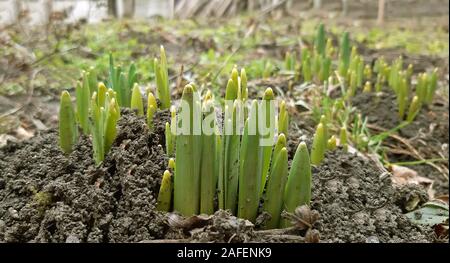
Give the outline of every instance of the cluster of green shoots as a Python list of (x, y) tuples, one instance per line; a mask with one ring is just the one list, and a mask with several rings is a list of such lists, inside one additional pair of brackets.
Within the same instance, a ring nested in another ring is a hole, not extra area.
[[(165, 211), (176, 211), (187, 216), (198, 214), (211, 214), (217, 209), (226, 209), (237, 216), (254, 222), (259, 212), (267, 212), (271, 217), (265, 225), (266, 228), (287, 227), (290, 223), (281, 217), (282, 211), (293, 212), (299, 205), (309, 205), (311, 200), (311, 164), (318, 165), (323, 159), (327, 148), (332, 150), (336, 148), (336, 137), (328, 138), (324, 120), (317, 127), (311, 151), (311, 158), (305, 142), (300, 141), (289, 170), (288, 163), (288, 152), (286, 147), (289, 122), (289, 117), (285, 101), (280, 102), (278, 114), (271, 106), (275, 101), (273, 90), (267, 87), (261, 100), (248, 101), (247, 78), (244, 68), (240, 71), (235, 67), (232, 71), (225, 90), (225, 104), (218, 107), (224, 112), (222, 122), (219, 121), (215, 113), (215, 99), (209, 90), (201, 92), (194, 83), (185, 85), (180, 104), (188, 105), (176, 113), (176, 125), (166, 125), (166, 141), (175, 141), (175, 157), (171, 155), (171, 149), (167, 148), (167, 153), (176, 160), (170, 158), (169, 165), (170, 169), (164, 172), (158, 199), (158, 209)], [(215, 199), (219, 203), (215, 207)]]
[[(390, 65), (381, 57), (376, 60), (373, 67), (365, 62), (355, 46), (351, 46), (348, 31), (342, 34), (338, 48), (334, 47), (331, 38), (327, 38), (323, 24), (319, 24), (311, 49), (304, 47), (301, 51), (301, 57), (298, 63), (295, 51), (287, 52), (284, 61), (284, 67), (286, 71), (293, 72), (294, 81), (314, 82), (324, 87), (322, 93), (314, 99), (321, 100), (312, 111), (318, 121), (324, 118), (328, 120), (327, 124), (329, 129), (340, 132), (340, 137), (347, 139), (343, 145), (351, 141), (361, 150), (373, 145), (380, 145), (382, 136), (371, 136), (367, 127), (367, 119), (360, 115), (352, 116), (354, 110), (351, 106), (352, 99), (359, 92), (369, 93), (373, 90), (378, 93), (383, 91), (383, 87), (387, 86), (391, 88), (396, 95), (398, 110), (398, 115), (401, 122), (397, 128), (401, 128), (414, 120), (422, 106), (432, 102), (437, 86), (437, 69), (429, 73), (421, 73), (415, 78), (411, 64), (404, 70), (401, 56)], [(335, 99), (329, 98), (329, 88), (333, 85), (339, 85), (341, 89), (341, 97)], [(415, 95), (412, 91), (414, 77), (416, 80)], [(344, 134), (350, 128), (350, 133)], [(336, 62), (332, 63), (334, 58)]]
[[(351, 141), (361, 149), (366, 148), (374, 141), (367, 132), (367, 121), (360, 114), (352, 118), (351, 101), (358, 91), (371, 92), (374, 77), (375, 92), (381, 92), (385, 84), (392, 88), (397, 97), (399, 118), (407, 123), (413, 121), (423, 104), (431, 104), (437, 85), (437, 70), (419, 75), (414, 95), (410, 103), (413, 69), (411, 65), (404, 71), (401, 57), (389, 65), (381, 58), (377, 60), (373, 68), (365, 62), (355, 47), (351, 48), (348, 32), (342, 35), (338, 53), (322, 24), (318, 28), (312, 50), (302, 48), (299, 63), (295, 51), (286, 53), (284, 65), (286, 70), (294, 73), (294, 81), (314, 82), (323, 86), (320, 109), (315, 111), (317, 115), (317, 124), (310, 153), (305, 143), (300, 141), (289, 168), (287, 145), (289, 118), (286, 102), (281, 100), (277, 112), (273, 107), (276, 100), (272, 89), (267, 88), (261, 100), (249, 100), (246, 70), (234, 68), (227, 83), (224, 98), (215, 98), (210, 90), (199, 89), (193, 82), (185, 86), (178, 110), (171, 103), (166, 53), (161, 46), (160, 59), (154, 59), (156, 98), (149, 89), (142, 93), (137, 81), (138, 76), (133, 63), (124, 71), (121, 66), (115, 66), (112, 56), (106, 85), (99, 81), (94, 69), (84, 73), (81, 82), (76, 85), (76, 108), (73, 107), (69, 93), (65, 90), (61, 96), (60, 121), (60, 146), (65, 153), (70, 153), (78, 138), (80, 129), (83, 134), (92, 136), (95, 163), (100, 164), (112, 146), (117, 133), (117, 122), (120, 117), (120, 107), (129, 107), (142, 117), (145, 113), (148, 127), (152, 131), (154, 114), (158, 109), (165, 110), (170, 109), (171, 121), (165, 124), (166, 153), (170, 158), (168, 168), (163, 175), (157, 205), (160, 211), (176, 211), (186, 216), (198, 214), (211, 214), (217, 209), (226, 209), (239, 217), (255, 222), (259, 213), (266, 212), (271, 216), (264, 227), (273, 228), (289, 226), (289, 222), (281, 217), (282, 211), (293, 212), (299, 205), (309, 205), (311, 200), (311, 165), (319, 165), (323, 160), (327, 150), (335, 150), (339, 144), (345, 151)], [(341, 97), (332, 100), (329, 95), (329, 86), (338, 84), (341, 88)], [(147, 101), (146, 108), (143, 102), (146, 95)], [(350, 133), (348, 123), (352, 123)]]
[[(70, 94), (66, 91), (62, 92), (60, 104), (59, 123), (59, 134), (60, 146), (64, 153), (69, 154), (73, 149), (74, 144), (78, 141), (79, 129), (85, 135), (90, 135), (92, 140), (94, 159), (97, 164), (100, 164), (112, 146), (117, 134), (117, 123), (120, 117), (120, 107), (127, 107), (136, 111), (138, 115), (144, 115), (143, 97), (139, 86), (137, 83), (137, 74), (135, 65), (132, 63), (126, 71), (120, 66), (116, 66), (112, 55), (110, 55), (109, 75), (106, 81), (106, 86), (103, 82), (99, 82), (95, 69), (91, 69), (87, 72), (83, 72), (82, 80), (76, 84), (76, 108), (73, 107)], [(168, 82), (168, 76), (167, 63), (164, 48), (161, 47), (161, 60), (154, 59), (155, 67), (156, 87), (162, 110), (170, 107), (170, 96)], [(158, 107), (156, 99), (149, 89), (147, 91), (147, 123), (150, 129), (153, 127), (153, 117)]]
[[(413, 121), (423, 104), (427, 105), (432, 103), (437, 86), (437, 77), (438, 69), (436, 68), (429, 74), (425, 72), (418, 75), (416, 80), (415, 95), (412, 91), (413, 67), (410, 63), (406, 69), (403, 68), (403, 61), (402, 57), (397, 58), (390, 66), (384, 61), (383, 57), (380, 57), (376, 62), (374, 68), (378, 75), (377, 78), (378, 91), (381, 91), (381, 86), (385, 80), (389, 87), (393, 90), (397, 98), (398, 114), (399, 120), (406, 120), (408, 123)], [(408, 107), (409, 100), (411, 102)]]
[(304, 82), (310, 82), (315, 81), (318, 83), (322, 83), (330, 77), (332, 66), (332, 57), (335, 51), (331, 39), (327, 39), (325, 29), (323, 24), (320, 24), (318, 28), (312, 51), (305, 47), (301, 50), (301, 58), (298, 64), (296, 52), (287, 52), (285, 56), (285, 69), (288, 71), (295, 72), (294, 77), (295, 75), (294, 81), (298, 81), (302, 74)]

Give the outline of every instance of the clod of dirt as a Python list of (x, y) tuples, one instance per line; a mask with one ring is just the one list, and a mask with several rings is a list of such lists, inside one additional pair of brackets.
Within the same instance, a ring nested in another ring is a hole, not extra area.
[(190, 240), (192, 242), (222, 242), (229, 243), (248, 242), (255, 238), (255, 235), (253, 231), (253, 224), (247, 220), (238, 218), (232, 215), (227, 211), (222, 210), (218, 210), (211, 219), (211, 223), (204, 228), (191, 231), (192, 236)]
[(430, 229), (424, 229), (410, 222), (403, 214), (401, 209), (395, 204), (396, 192), (389, 177), (379, 176), (383, 173), (367, 160), (354, 154), (347, 153), (340, 149), (332, 152), (328, 152), (325, 159), (321, 165), (313, 169), (313, 187), (311, 208), (319, 211), (321, 217), (315, 224), (316, 228), (320, 233), (321, 241), (328, 242), (371, 242), (375, 241), (380, 242), (431, 242)]
[(51, 130), (26, 142), (9, 144), (0, 150), (0, 232), (0, 241), (5, 242), (135, 242), (147, 239), (163, 238), (166, 227), (163, 222), (163, 215), (155, 210), (156, 197), (162, 175), (167, 163), (167, 158), (161, 145), (164, 145), (164, 124), (169, 118), (168, 111), (158, 112), (155, 117), (155, 128), (153, 132), (149, 132), (143, 118), (137, 117), (130, 110), (123, 110), (119, 123), (117, 138), (111, 150), (107, 155), (105, 161), (98, 167), (94, 164), (90, 138), (81, 137), (73, 152), (65, 157), (58, 147), (58, 135), (55, 130)]
[(398, 187), (396, 193), (395, 202), (400, 208), (404, 213), (409, 212), (415, 209), (429, 200), (428, 195), (421, 186), (413, 184), (409, 184), (404, 186)]

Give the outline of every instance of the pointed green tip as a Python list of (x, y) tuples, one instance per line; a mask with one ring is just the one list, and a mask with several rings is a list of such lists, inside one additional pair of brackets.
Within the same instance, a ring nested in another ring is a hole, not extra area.
[(188, 83), (191, 87), (192, 85), (193, 91), (197, 91), (197, 86), (194, 82), (190, 82)]
[(321, 115), (320, 119), (320, 123), (325, 124), (326, 122), (326, 116), (325, 115)]
[(307, 150), (307, 146), (305, 142), (301, 141), (303, 142), (300, 142), (299, 147), (301, 150)]
[(157, 104), (156, 99), (151, 91), (149, 91), (147, 96), (148, 96), (147, 100), (148, 104), (148, 107), (153, 106), (155, 108), (157, 108)]
[(239, 72), (238, 74), (237, 66), (235, 65), (232, 71), (231, 76), (233, 79), (237, 79)]
[(237, 97), (237, 85), (235, 85), (233, 80), (234, 79), (230, 78), (227, 83), (225, 94), (225, 100), (235, 100)]
[(166, 180), (170, 178), (171, 176), (171, 174), (169, 170), (165, 170), (163, 176), (163, 180), (165, 180), (166, 178)]
[(184, 87), (183, 91), (183, 95), (186, 94), (192, 94), (194, 91), (194, 87), (193, 89), (192, 85), (188, 84)]
[(274, 98), (274, 94), (272, 89), (271, 88), (267, 88), (265, 91), (263, 99), (266, 100), (273, 100)]
[(286, 156), (288, 152), (287, 151), (286, 147), (284, 147), (280, 150), (280, 154), (285, 154)]
[(169, 122), (166, 122), (165, 125), (166, 130), (169, 130), (170, 129), (170, 125)]
[(323, 128), (323, 123), (321, 123), (323, 122), (319, 123), (317, 127), (316, 132), (320, 130), (323, 130), (324, 126)]
[(134, 83), (133, 88), (133, 92), (139, 92), (140, 93), (139, 85), (136, 83)]
[(110, 102), (110, 107), (114, 109), (115, 109), (116, 103), (116, 99), (114, 98), (112, 98)]
[(283, 144), (285, 145), (286, 143), (286, 135), (285, 137), (284, 133), (280, 133), (278, 137), (278, 141)]
[(168, 162), (168, 168), (172, 170), (175, 168), (175, 162), (174, 158), (170, 158)]
[(98, 85), (98, 89), (107, 89), (104, 83), (103, 82), (99, 82)]
[(70, 94), (68, 91), (64, 90), (63, 92), (62, 90), (61, 96), (61, 100), (69, 100), (71, 99)]
[(212, 99), (212, 94), (211, 90), (208, 89), (204, 97), (204, 100), (207, 101)]
[(246, 72), (245, 68), (241, 68), (241, 77), (244, 76), (246, 76)]

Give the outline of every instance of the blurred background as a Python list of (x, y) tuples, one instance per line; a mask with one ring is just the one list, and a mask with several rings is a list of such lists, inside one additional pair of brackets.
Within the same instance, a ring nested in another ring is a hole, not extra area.
[(127, 65), (133, 60), (138, 68), (139, 82), (152, 87), (154, 80), (152, 60), (159, 51), (159, 46), (164, 45), (167, 51), (171, 84), (175, 91), (183, 82), (194, 81), (215, 89), (224, 88), (227, 75), (235, 64), (245, 68), (255, 85), (276, 84), (277, 76), (286, 51), (299, 51), (301, 47), (310, 45), (317, 25), (322, 21), (336, 43), (342, 31), (349, 31), (353, 42), (368, 63), (381, 55), (389, 61), (403, 55), (406, 64), (413, 63), (417, 72), (439, 66), (448, 91), (448, 25), (449, 1), (445, 0), (242, 0), (80, 0), (0, 0), (0, 147), (8, 141), (20, 141), (31, 137), (39, 132), (56, 126), (59, 94), (64, 89), (72, 91), (83, 70), (93, 67), (106, 74), (108, 63), (108, 55), (111, 51), (118, 62)]

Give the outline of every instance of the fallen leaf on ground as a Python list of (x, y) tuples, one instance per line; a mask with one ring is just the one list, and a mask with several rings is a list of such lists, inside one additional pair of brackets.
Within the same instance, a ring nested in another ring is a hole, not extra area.
[(25, 140), (30, 138), (34, 136), (34, 133), (30, 131), (28, 131), (22, 127), (19, 126), (15, 131), (15, 136), (20, 140)]
[(391, 167), (392, 177), (392, 181), (394, 185), (401, 186), (409, 184), (414, 184), (423, 186), (430, 198), (430, 199), (433, 198), (434, 194), (432, 190), (432, 186), (434, 181), (425, 177), (419, 176), (417, 172), (409, 168), (402, 166), (396, 165), (392, 165)]
[(167, 221), (169, 226), (177, 228), (180, 228), (186, 231), (188, 231), (195, 228), (199, 228), (204, 226), (208, 224), (212, 218), (212, 216), (199, 215), (188, 217), (186, 218), (182, 216), (175, 213), (170, 213), (168, 214), (167, 215)]
[(441, 224), (448, 225), (449, 215), (449, 209), (448, 204), (442, 201), (435, 199), (424, 204), (420, 209), (407, 213), (406, 215), (411, 221), (415, 223), (424, 225), (435, 226)]
[(295, 213), (289, 213), (283, 210), (282, 217), (287, 219), (296, 227), (300, 230), (309, 229), (310, 229), (319, 218), (320, 216), (317, 210), (311, 210), (310, 206), (305, 205), (304, 205), (297, 207), (294, 212)]

